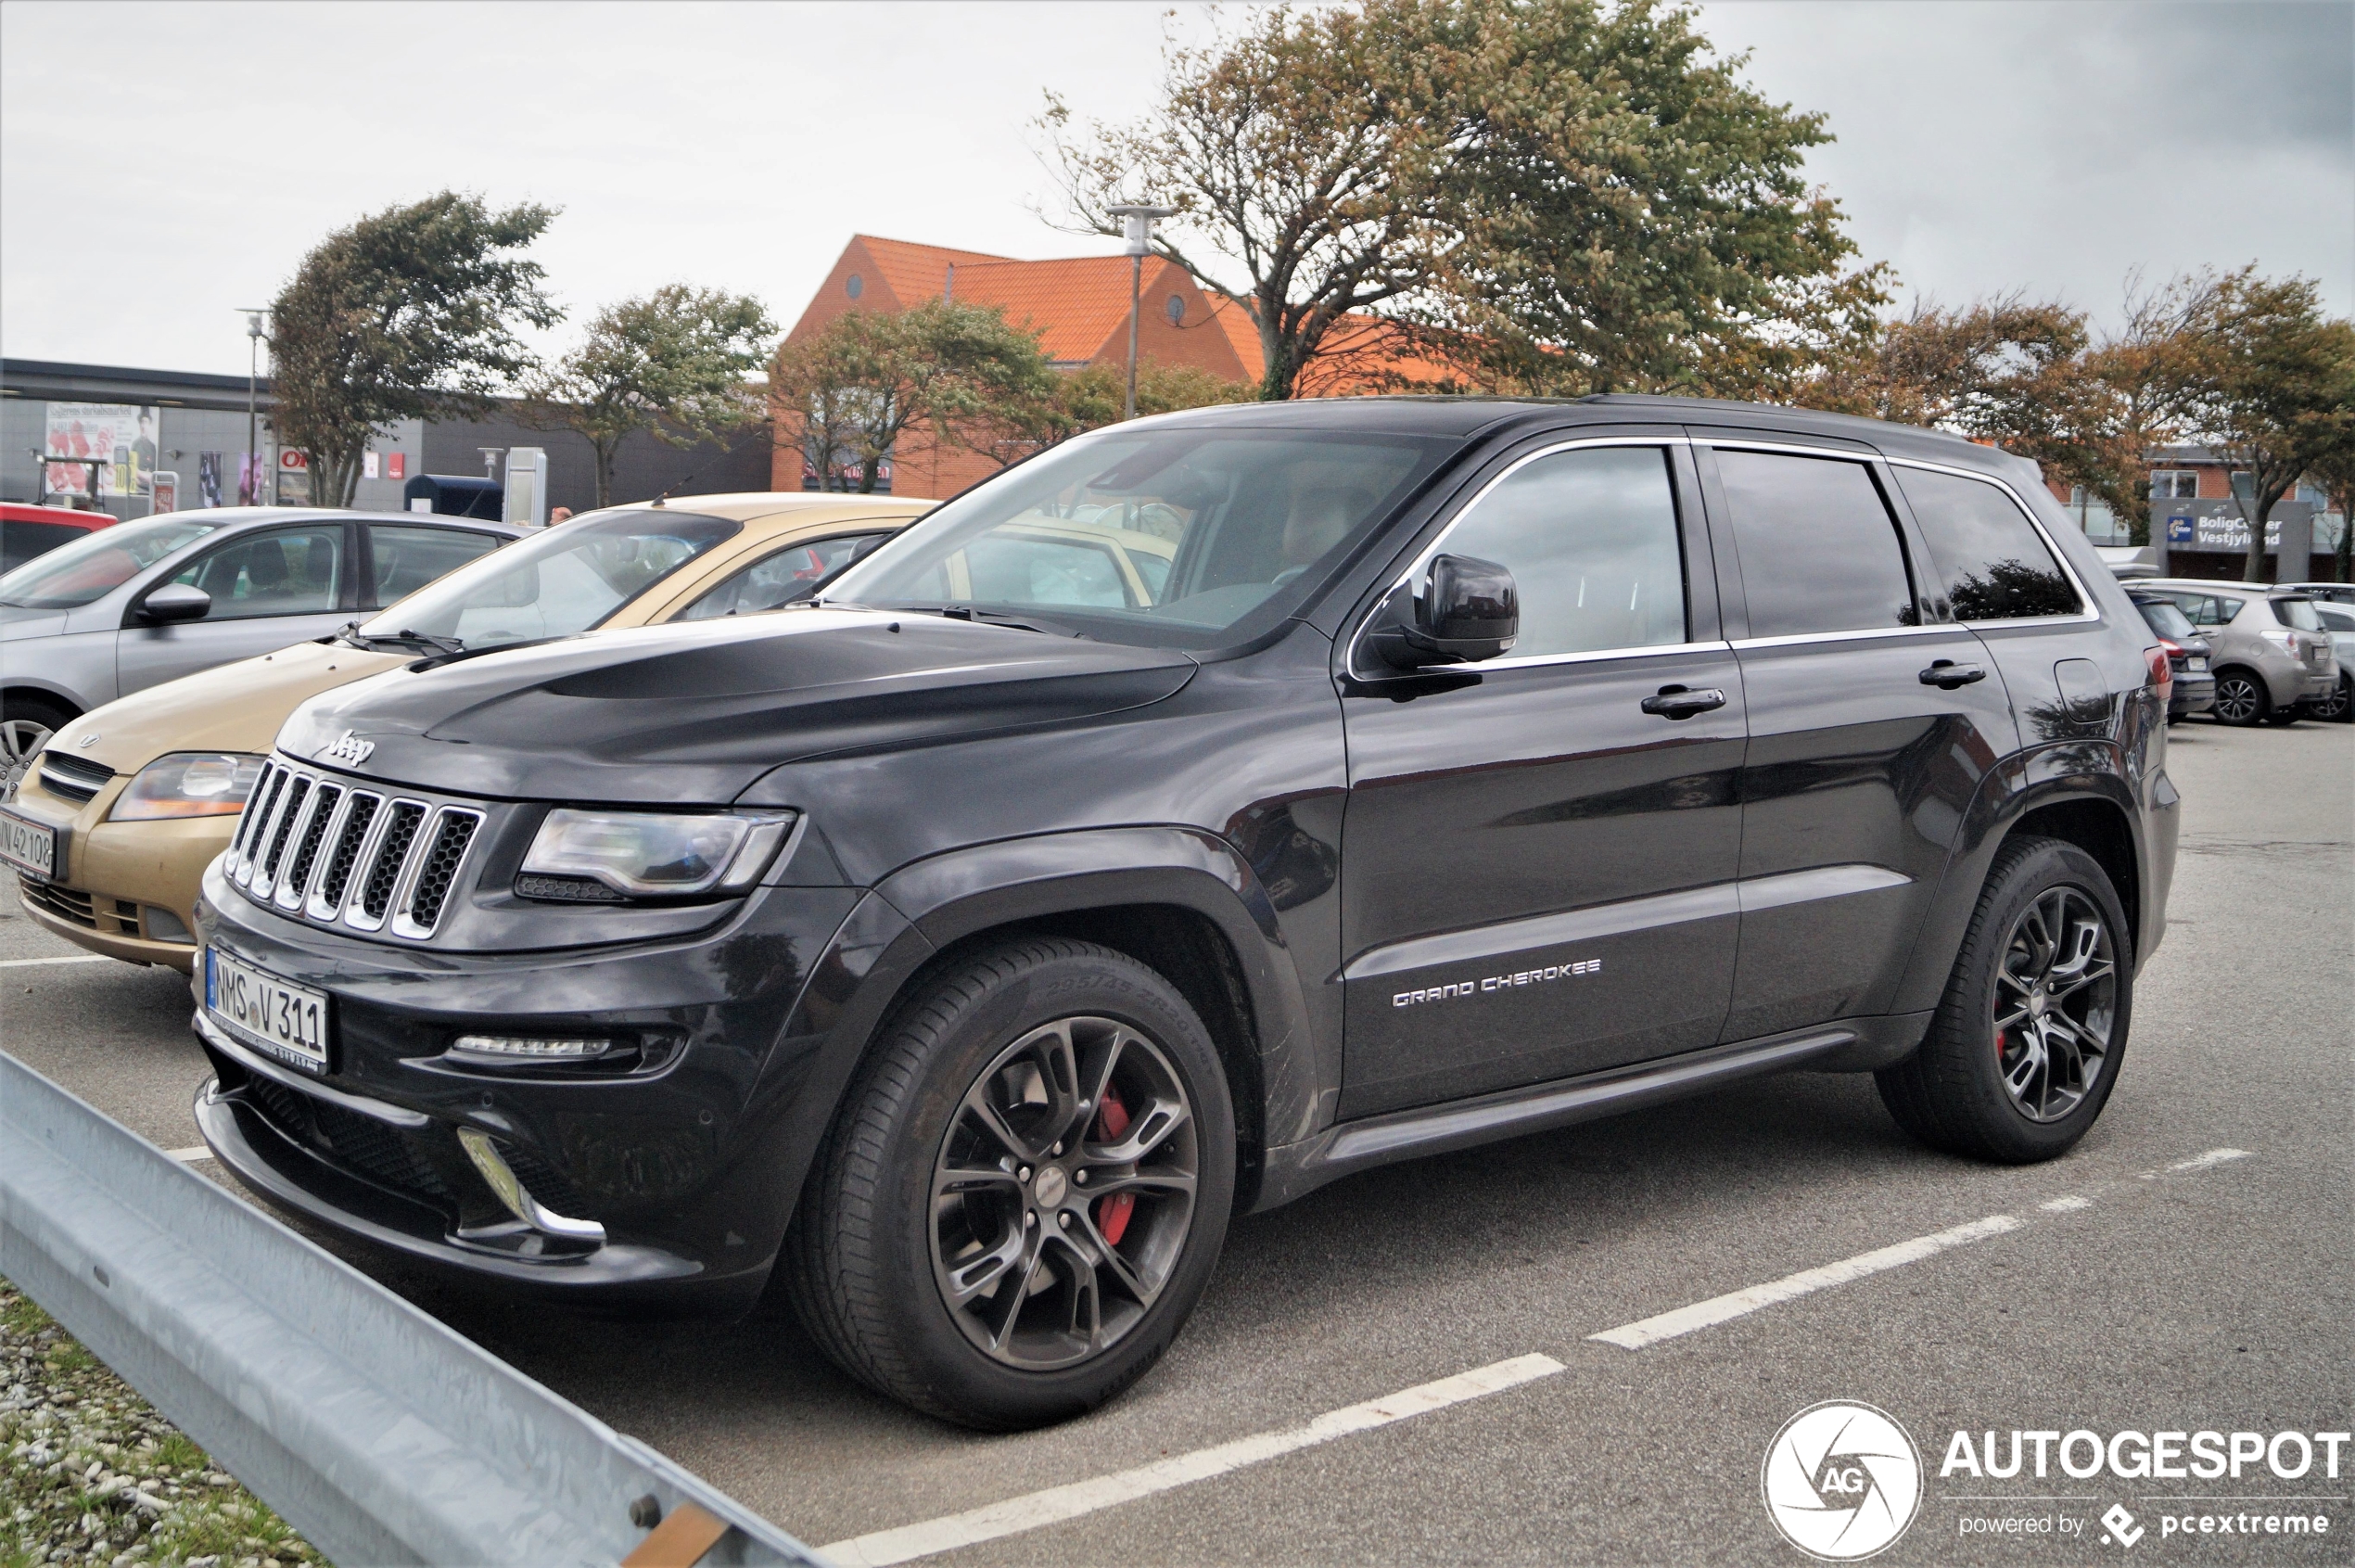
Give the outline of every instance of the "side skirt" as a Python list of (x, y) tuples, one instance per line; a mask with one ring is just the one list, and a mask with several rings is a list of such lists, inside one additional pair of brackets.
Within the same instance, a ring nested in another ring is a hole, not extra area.
[(1931, 1016), (1927, 1013), (1842, 1020), (1581, 1077), (1339, 1124), (1306, 1141), (1267, 1150), (1263, 1182), (1253, 1213), (1278, 1207), (1341, 1177), (1388, 1164), (1564, 1127), (1696, 1094), (1747, 1077), (1792, 1069), (1842, 1072), (1871, 1071), (1901, 1060), (1919, 1045)]

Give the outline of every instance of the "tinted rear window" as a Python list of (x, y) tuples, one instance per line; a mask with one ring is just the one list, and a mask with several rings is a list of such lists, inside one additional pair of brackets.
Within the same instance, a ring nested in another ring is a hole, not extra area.
[(1965, 477), (1902, 467), (1895, 470), (1898, 483), (1914, 512), (1955, 619), (1967, 622), (2077, 614), (2083, 606), (2043, 538), (2012, 498), (1994, 484)]
[(2270, 602), (2274, 618), (2282, 626), (2308, 631), (2323, 631), (2311, 601), (2302, 598), (2273, 598)]
[(2152, 630), (2161, 636), (2179, 640), (2195, 636), (2195, 630), (2190, 622), (2173, 604), (2162, 601), (2136, 600), (2137, 607)]
[(1766, 637), (1917, 625), (1918, 617), (1898, 532), (1869, 471), (1858, 462), (1722, 450), (1715, 456), (1726, 497), (1748, 607), (1749, 636)]

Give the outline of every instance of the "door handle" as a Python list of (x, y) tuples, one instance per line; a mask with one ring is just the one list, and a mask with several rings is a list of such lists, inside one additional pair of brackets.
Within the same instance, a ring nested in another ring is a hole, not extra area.
[(1663, 686), (1657, 695), (1643, 699), (1639, 705), (1643, 712), (1674, 720), (1687, 719), (1725, 706), (1727, 700), (1723, 690), (1715, 688), (1690, 689), (1681, 685)]
[(1941, 658), (1933, 661), (1930, 667), (1920, 671), (1918, 678), (1921, 683), (1950, 691), (1984, 679), (1985, 671), (1980, 666), (1958, 664), (1951, 659)]

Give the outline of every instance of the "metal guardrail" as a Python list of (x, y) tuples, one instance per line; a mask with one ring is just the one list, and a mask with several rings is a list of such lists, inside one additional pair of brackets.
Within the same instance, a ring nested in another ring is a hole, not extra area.
[(807, 1548), (641, 1442), (619, 1434), (16, 1061), (0, 1052), (0, 1270), (329, 1557), (346, 1568), (385, 1564), (766, 1564), (824, 1566)]

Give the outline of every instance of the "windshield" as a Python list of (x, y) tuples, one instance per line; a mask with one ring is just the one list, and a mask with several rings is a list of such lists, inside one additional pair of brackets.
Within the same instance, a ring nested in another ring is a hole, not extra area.
[(1454, 450), (1458, 442), (1388, 435), (1178, 428), (1086, 437), (997, 478), (937, 510), (846, 573), (821, 596), (827, 602), (911, 608), (949, 606), (1041, 618), (1101, 639), (1165, 647), (1210, 647), (1242, 640), (1274, 625)]
[(61, 609), (89, 605), (141, 571), (222, 525), (189, 514), (167, 514), (106, 528), (42, 555), (0, 577), (0, 605), (27, 608)]
[(2276, 621), (2283, 626), (2301, 630), (2318, 631), (2323, 630), (2312, 601), (2305, 598), (2275, 598), (2270, 601)]
[(2171, 602), (2137, 600), (2136, 604), (2147, 624), (2160, 636), (2179, 641), (2195, 637), (2196, 633), (2191, 623)]
[(382, 612), (360, 628), (362, 637), (395, 638), (406, 633), (456, 640), (467, 651), (581, 632), (600, 624), (624, 605), (701, 555), (742, 530), (738, 521), (666, 509), (629, 508), (585, 515), (529, 539), (504, 547), (456, 569)]

